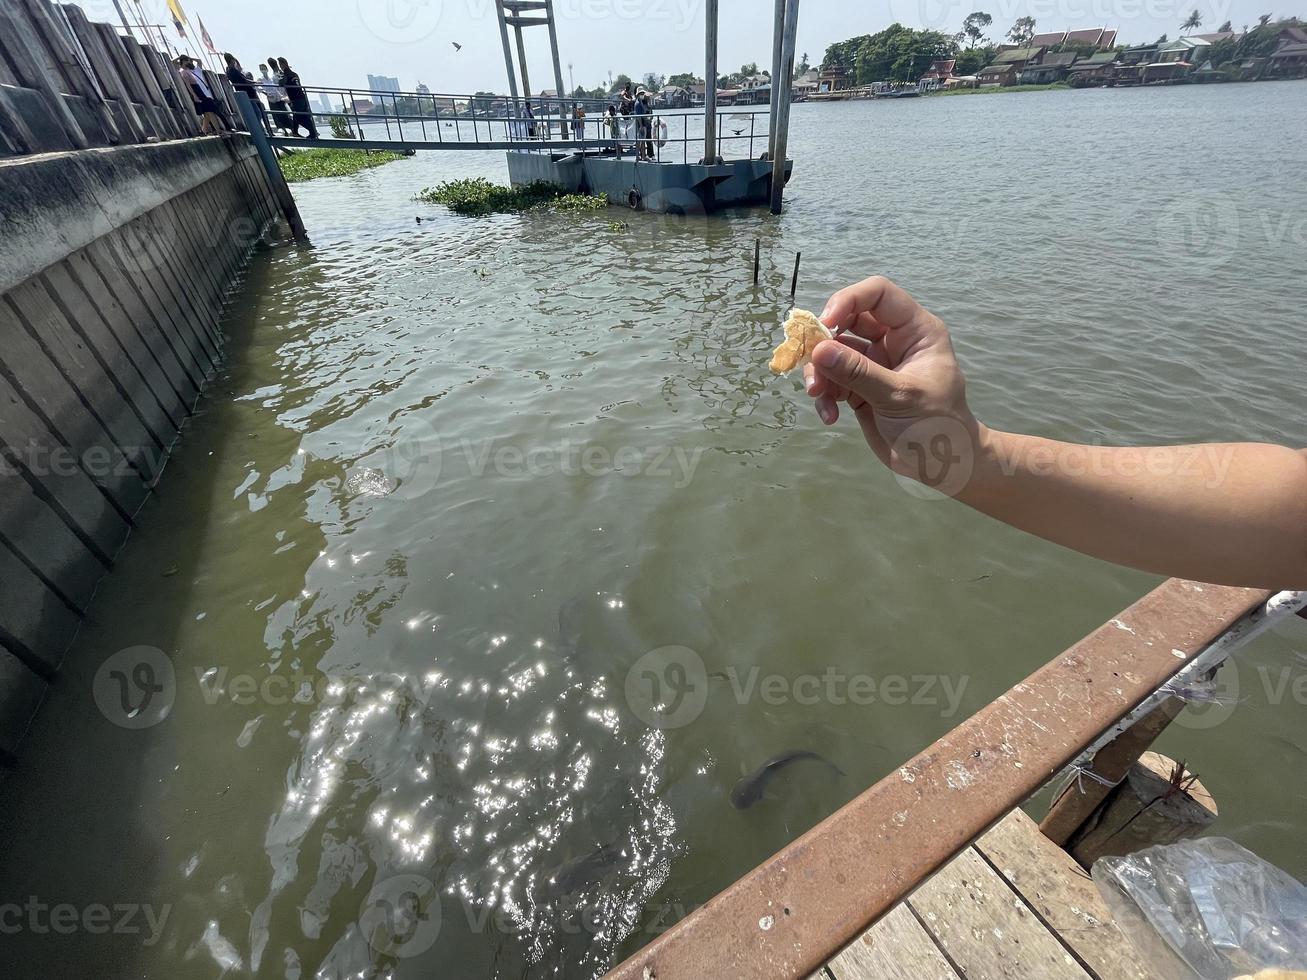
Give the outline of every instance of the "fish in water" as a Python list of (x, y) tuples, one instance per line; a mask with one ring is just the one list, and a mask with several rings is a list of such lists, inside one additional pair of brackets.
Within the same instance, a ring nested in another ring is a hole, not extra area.
[(821, 762), (842, 776), (846, 775), (840, 768), (814, 751), (801, 749), (785, 751), (769, 758), (751, 773), (740, 779), (731, 791), (730, 798), (733, 806), (738, 809), (746, 809), (759, 801), (762, 797), (767, 785), (776, 773), (790, 764), (804, 760), (812, 760)]
[(623, 857), (622, 849), (614, 844), (603, 844), (591, 852), (569, 861), (554, 871), (549, 880), (560, 894), (566, 895), (580, 890), (604, 873), (606, 869), (619, 863)]

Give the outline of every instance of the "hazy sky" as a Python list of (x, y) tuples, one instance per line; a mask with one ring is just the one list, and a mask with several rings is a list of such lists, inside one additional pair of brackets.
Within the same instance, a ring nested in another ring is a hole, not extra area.
[[(285, 55), (309, 85), (365, 86), (367, 73), (396, 75), (405, 91), (424, 81), (434, 92), (469, 93), (476, 90), (508, 90), (493, 0), (180, 0), (197, 35), (201, 16), (219, 50), (232, 50), (249, 70), (271, 55)], [(876, 32), (894, 22), (955, 32), (968, 13), (979, 8), (994, 16), (991, 36), (1000, 37), (1018, 16), (1034, 15), (1039, 30), (1105, 26), (1119, 28), (1123, 41), (1152, 41), (1164, 32), (1175, 38), (1186, 14), (1197, 5), (1208, 32), (1229, 18), (1237, 28), (1268, 11), (1265, 0), (883, 0), (875, 3), (846, 0), (801, 0), (797, 49), (818, 64), (828, 44), (856, 35)], [(564, 87), (593, 86), (622, 71), (637, 78), (646, 73), (704, 72), (704, 0), (555, 0)], [(747, 61), (770, 66), (773, 0), (721, 0), (719, 69), (731, 72)], [(554, 87), (546, 29), (539, 27), (526, 30), (528, 66), (533, 92)], [(164, 0), (120, 0), (129, 13), (138, 7), (152, 23), (169, 23)], [(82, 6), (95, 20), (116, 20), (111, 0), (87, 0)], [(1295, 13), (1270, 7), (1278, 14)]]

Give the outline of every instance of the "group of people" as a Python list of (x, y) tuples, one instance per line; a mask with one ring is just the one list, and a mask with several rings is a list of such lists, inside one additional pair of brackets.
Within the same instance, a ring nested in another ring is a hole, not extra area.
[(653, 133), (655, 122), (652, 111), (653, 95), (643, 86), (638, 87), (633, 97), (630, 84), (623, 86), (616, 105), (610, 103), (605, 112), (605, 123), (611, 136), (618, 141), (619, 150), (621, 137), (630, 137), (631, 117), (634, 117), (635, 143), (638, 160), (653, 160), (655, 156)]
[[(257, 80), (248, 72), (244, 71), (238, 59), (230, 53), (224, 53), (225, 73), (237, 93), (244, 92), (259, 111), (265, 129), (271, 136), (275, 132), (298, 137), (302, 128), (310, 139), (318, 136), (311, 109), (299, 75), (291, 67), (284, 57), (270, 58), (259, 66), (261, 77)], [(202, 68), (188, 55), (180, 55), (174, 63), (188, 92), (201, 123), (201, 131), (207, 135), (237, 129), (224, 102), (214, 93)], [(267, 109), (260, 100), (260, 94), (266, 102)]]
[(317, 138), (318, 134), (309, 102), (300, 78), (284, 57), (270, 57), (267, 62), (259, 64), (260, 78), (256, 80), (250, 73), (244, 71), (239, 61), (230, 53), (223, 53), (227, 76), (236, 91), (246, 93), (254, 105), (262, 110), (259, 95), (263, 96), (268, 108), (266, 112), (261, 112), (265, 128), (271, 136), (275, 131), (288, 135), (299, 136), (302, 127), (309, 138)]

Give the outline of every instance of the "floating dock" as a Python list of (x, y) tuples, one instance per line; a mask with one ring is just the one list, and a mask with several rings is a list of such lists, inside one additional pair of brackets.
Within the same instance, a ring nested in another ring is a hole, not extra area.
[[(611, 152), (562, 152), (509, 151), (507, 155), (510, 180), (515, 187), (542, 180), (557, 184), (574, 193), (604, 194), (610, 203), (626, 205), (634, 209), (673, 214), (704, 214), (726, 207), (765, 203), (770, 200), (773, 166), (768, 160), (734, 160), (709, 164), (692, 164), (637, 160), (633, 154), (621, 156)], [(785, 180), (792, 175), (793, 161), (784, 162)]]

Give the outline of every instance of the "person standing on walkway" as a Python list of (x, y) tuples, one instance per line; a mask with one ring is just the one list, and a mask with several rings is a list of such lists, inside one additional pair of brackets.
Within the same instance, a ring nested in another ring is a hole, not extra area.
[(641, 160), (652, 160), (654, 156), (652, 140), (652, 118), (649, 93), (642, 88), (637, 91), (634, 108), (637, 130), (637, 157)]
[(234, 129), (225, 108), (216, 99), (203, 73), (191, 58), (182, 54), (174, 62), (191, 98), (195, 111), (201, 122), (201, 132), (206, 135), (214, 135), (221, 131)]
[(307, 129), (309, 138), (316, 139), (318, 135), (310, 106), (299, 75), (291, 68), (285, 57), (279, 57), (277, 61), (281, 71), (278, 82), (286, 92), (293, 114), (293, 128), (297, 136), (301, 127)]
[(288, 134), (294, 125), (287, 96), (275, 77), (269, 74), (268, 64), (262, 63), (258, 66), (262, 77), (256, 83), (269, 105), (272, 128)]
[(238, 60), (229, 52), (224, 52), (223, 57), (226, 66), (225, 73), (234, 90), (239, 97), (242, 93), (247, 96), (252, 104), (258, 112), (264, 128), (268, 135), (272, 135), (272, 130), (259, 98), (257, 89), (251, 75), (243, 70)]

